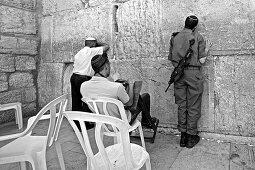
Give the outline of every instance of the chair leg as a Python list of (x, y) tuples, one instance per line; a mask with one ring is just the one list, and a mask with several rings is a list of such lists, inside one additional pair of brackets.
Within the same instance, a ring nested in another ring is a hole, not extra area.
[(139, 127), (139, 132), (142, 145), (146, 151), (145, 143), (144, 138), (144, 137), (142, 129), (142, 127), (140, 124), (139, 126), (138, 129)]
[(63, 156), (61, 146), (59, 142), (57, 142), (59, 141), (55, 142), (55, 145), (58, 158), (60, 164), (61, 170), (65, 170), (65, 165)]
[(150, 159), (149, 157), (146, 161), (146, 170), (151, 170), (151, 166)]
[(90, 159), (87, 157), (87, 170), (92, 170), (91, 163)]
[(157, 131), (157, 129), (159, 122), (158, 118), (157, 120), (154, 127), (153, 128), (154, 133), (152, 139), (152, 141), (150, 142), (154, 143), (155, 138)]
[(23, 170), (27, 170), (27, 164), (24, 160), (24, 162), (20, 162), (20, 169)]
[(35, 169), (33, 170), (47, 170), (46, 159), (45, 154), (47, 153), (43, 152), (40, 152), (42, 153), (37, 153), (36, 156), (33, 156), (34, 163), (34, 167)]
[(58, 115), (61, 117), (58, 119), (57, 120), (55, 129), (54, 133), (53, 137), (54, 135), (54, 141), (57, 141), (58, 136), (60, 129), (63, 119), (64, 116), (62, 114)]
[(17, 113), (16, 117), (17, 115), (16, 119), (17, 117), (16, 121), (17, 119), (16, 123), (18, 120), (18, 125), (19, 129), (22, 129), (23, 127), (23, 122), (22, 109), (20, 104), (18, 105), (17, 106), (16, 115)]

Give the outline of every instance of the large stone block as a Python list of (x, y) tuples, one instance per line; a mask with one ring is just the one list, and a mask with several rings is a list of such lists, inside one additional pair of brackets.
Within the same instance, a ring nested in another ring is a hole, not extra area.
[(0, 71), (3, 72), (14, 72), (15, 70), (14, 61), (14, 57), (10, 56), (12, 55), (4, 54), (0, 54)]
[(116, 49), (117, 57), (119, 58), (134, 59), (142, 57), (150, 58), (154, 58), (159, 56), (163, 51), (164, 44), (161, 43), (162, 41), (161, 31), (160, 24), (162, 20), (160, 13), (161, 5), (159, 1), (147, 0), (146, 1), (140, 0), (133, 0), (127, 2), (120, 5), (116, 13), (116, 20), (114, 24), (118, 26), (118, 30), (114, 30), (119, 34), (117, 38), (116, 43), (117, 48)]
[(27, 88), (22, 91), (22, 102), (24, 103), (35, 102), (37, 97), (36, 94), (36, 88), (34, 87), (29, 87), (31, 88)]
[(236, 122), (238, 130), (239, 135), (246, 136), (255, 136), (255, 122), (254, 115), (255, 109), (254, 105), (255, 101), (255, 85), (254, 87), (255, 79), (255, 70), (254, 65), (255, 63), (254, 56), (248, 56), (244, 55), (246, 56), (236, 56), (235, 59), (235, 86), (234, 90), (235, 94), (235, 98)]
[(0, 73), (0, 81), (7, 81), (7, 74), (5, 73)]
[(34, 78), (32, 74), (30, 73), (20, 73), (16, 72), (18, 73), (14, 73), (10, 75), (9, 80), (9, 86), (13, 88), (29, 87), (35, 86), (34, 85), (33, 78)]
[(16, 70), (22, 70), (20, 71), (29, 70), (35, 70), (36, 68), (36, 61), (34, 57), (26, 56), (19, 56), (15, 57), (15, 60)]
[(2, 16), (0, 22), (1, 20), (1, 32), (4, 33), (11, 33), (30, 34), (36, 34), (37, 29), (36, 26), (36, 14), (33, 12), (26, 11), (21, 9), (14, 8), (6, 6), (0, 6), (0, 15)]
[(35, 55), (39, 52), (37, 50), (38, 44), (38, 40), (26, 38), (18, 38), (14, 37), (2, 36), (0, 34), (0, 53), (6, 53), (23, 54)]
[(237, 133), (238, 131), (235, 106), (235, 91), (236, 87), (235, 80), (235, 61), (234, 57), (217, 57), (215, 61), (215, 85), (214, 89), (215, 91), (214, 93), (215, 97), (214, 101), (215, 111), (215, 131), (219, 133)]
[(51, 62), (53, 61), (52, 50), (52, 41), (54, 36), (53, 29), (53, 18), (52, 16), (48, 16), (43, 18), (42, 18), (40, 26), (41, 34), (41, 44), (40, 53), (45, 62)]
[(63, 83), (62, 79), (64, 64), (62, 63), (42, 63), (39, 68), (37, 83), (38, 81), (38, 91), (39, 95), (38, 97), (39, 107), (43, 107), (44, 106), (49, 102), (62, 94)]
[(0, 92), (8, 90), (8, 82), (4, 81), (0, 81)]
[(2, 2), (1, 3), (5, 5), (12, 6), (20, 8), (28, 9), (33, 10), (35, 9), (36, 1), (37, 0), (2, 0)]
[(21, 95), (21, 91), (19, 90), (10, 90), (12, 91), (2, 92), (0, 94), (0, 103), (2, 104), (14, 102), (21, 102), (22, 98)]

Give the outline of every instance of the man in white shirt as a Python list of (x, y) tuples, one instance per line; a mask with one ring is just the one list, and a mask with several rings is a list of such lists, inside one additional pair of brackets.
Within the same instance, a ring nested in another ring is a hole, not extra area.
[(98, 43), (95, 38), (90, 38), (85, 39), (85, 47), (82, 49), (75, 55), (74, 60), (74, 64), (73, 73), (70, 79), (71, 85), (72, 106), (72, 111), (90, 111), (87, 105), (82, 103), (81, 99), (82, 97), (80, 91), (80, 87), (83, 82), (86, 81), (90, 80), (92, 78), (90, 77), (94, 75), (94, 72), (91, 66), (91, 61), (92, 57), (99, 54), (101, 55), (109, 49), (109, 48), (108, 44)]
[[(120, 83), (111, 81), (107, 79), (110, 75), (110, 64), (106, 52), (102, 55), (97, 55), (93, 57), (91, 63), (92, 67), (95, 72), (94, 76), (88, 81), (82, 83), (80, 91), (83, 97), (87, 97), (91, 98), (96, 97), (106, 97), (113, 98), (119, 100), (126, 106), (131, 106), (133, 103), (133, 84), (130, 83), (126, 90), (124, 86)], [(150, 102), (150, 97), (148, 93), (139, 96), (137, 111), (136, 109), (130, 113), (130, 111), (126, 110), (127, 117), (131, 125), (136, 118), (138, 114), (142, 111), (142, 125), (151, 128), (151, 124), (155, 124), (157, 120), (156, 118), (150, 116)], [(108, 108), (110, 111), (109, 113), (118, 118), (120, 117), (117, 107), (113, 106)]]
[[(97, 43), (96, 39), (90, 37), (85, 40), (85, 47), (82, 49), (75, 55), (74, 60), (74, 64), (73, 73), (70, 80), (71, 81), (71, 85), (72, 105), (72, 111), (82, 111), (82, 103), (81, 99), (82, 97), (80, 93), (80, 87), (83, 82), (86, 81), (90, 80), (91, 78), (94, 74), (94, 72), (91, 66), (91, 61), (92, 57), (96, 55), (101, 54), (101, 55), (109, 49), (109, 46), (105, 44), (101, 44)], [(99, 47), (95, 47), (98, 46), (99, 44)]]

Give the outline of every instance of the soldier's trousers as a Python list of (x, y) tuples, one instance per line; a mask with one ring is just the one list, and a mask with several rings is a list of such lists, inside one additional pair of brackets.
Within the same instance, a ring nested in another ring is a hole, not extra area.
[(174, 88), (175, 102), (178, 106), (178, 123), (177, 127), (180, 132), (185, 132), (191, 135), (196, 135), (198, 130), (197, 131), (197, 126), (198, 120), (201, 116), (201, 105), (203, 89), (203, 76), (200, 69), (198, 68), (190, 67), (192, 68), (186, 68), (184, 71), (184, 76), (178, 81), (174, 83)]

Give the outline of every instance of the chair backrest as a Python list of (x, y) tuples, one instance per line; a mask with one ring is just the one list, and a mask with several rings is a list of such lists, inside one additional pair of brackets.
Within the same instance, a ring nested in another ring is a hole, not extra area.
[(98, 97), (88, 98), (84, 97), (83, 99), (82, 97), (82, 101), (86, 103), (93, 112), (97, 114), (108, 115), (113, 116), (113, 114), (107, 109), (111, 108), (107, 106), (111, 105), (116, 106), (120, 115), (119, 115), (122, 120), (126, 123), (129, 124), (128, 121), (127, 116), (125, 111), (124, 106), (122, 102), (116, 99), (105, 97)]
[[(62, 116), (66, 106), (67, 100), (67, 94), (65, 94), (57, 98), (50, 102), (40, 110), (36, 116), (31, 117), (28, 121), (28, 125), (26, 129), (23, 133), (23, 136), (28, 135), (30, 135), (34, 127), (35, 127), (39, 120), (46, 119), (50, 118), (49, 127), (47, 133), (47, 142), (45, 146), (50, 146), (52, 143), (54, 138), (56, 126), (56, 117), (58, 117), (58, 121), (59, 123), (60, 116), (57, 115), (61, 115)], [(49, 111), (49, 114), (45, 114), (48, 113)], [(57, 111), (58, 109), (58, 113)]]
[[(132, 155), (131, 150), (128, 127), (124, 121), (114, 117), (106, 115), (102, 115), (85, 112), (73, 111), (66, 111), (65, 110), (64, 115), (67, 119), (74, 130), (81, 145), (84, 152), (91, 162), (93, 167), (93, 169), (99, 169), (103, 167), (98, 167), (97, 160), (96, 162), (95, 155), (101, 154), (101, 161), (104, 165), (103, 169), (109, 170), (114, 169), (112, 163), (111, 163), (106, 150), (105, 149), (101, 136), (103, 132), (102, 131), (101, 129), (103, 124), (106, 124), (114, 127), (119, 130), (121, 140), (121, 144), (117, 144), (121, 146), (119, 152), (123, 152), (125, 157), (125, 163), (127, 167), (126, 169), (131, 169), (136, 166), (135, 165)], [(97, 146), (99, 151), (98, 153), (94, 155), (91, 146), (87, 131), (84, 121), (94, 122), (96, 124), (95, 133), (95, 137)], [(73, 120), (78, 120), (81, 126), (82, 132), (79, 131), (76, 125)]]
[[(115, 117), (122, 119), (129, 127), (129, 124), (126, 113), (124, 107), (123, 103), (120, 101), (112, 98), (104, 97), (99, 97), (87, 98), (86, 97), (82, 98), (83, 103), (84, 102), (88, 105), (92, 112), (99, 114), (113, 116), (117, 116)], [(113, 127), (103, 125), (104, 129), (108, 132), (112, 131), (113, 129), (116, 133), (118, 131)], [(114, 107), (116, 107), (118, 113), (110, 113), (113, 111), (108, 109)], [(120, 115), (115, 115), (118, 114)]]

